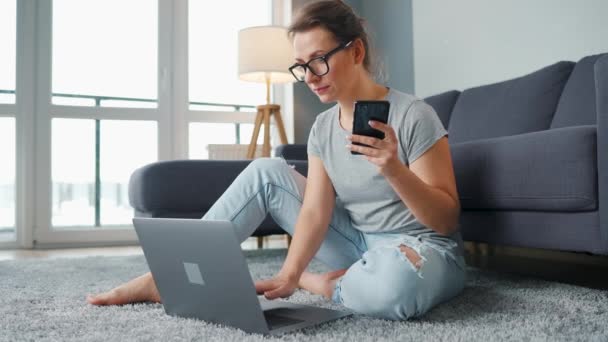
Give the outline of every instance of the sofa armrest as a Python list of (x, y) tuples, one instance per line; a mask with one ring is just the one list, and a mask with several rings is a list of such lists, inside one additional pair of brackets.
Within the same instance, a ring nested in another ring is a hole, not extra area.
[(443, 125), (446, 130), (448, 130), (448, 128), (452, 110), (460, 94), (460, 91), (452, 90), (425, 98), (424, 101), (430, 105), (434, 109)]
[[(177, 217), (185, 217), (200, 218), (218, 199), (252, 160), (176, 160), (152, 163), (135, 170), (129, 180), (129, 202), (139, 216), (163, 217), (167, 214)], [(300, 174), (307, 176), (307, 161), (291, 160), (287, 162)]]
[(604, 250), (608, 252), (608, 54), (597, 60), (594, 67), (597, 120), (597, 140), (598, 176), (598, 203), (600, 226), (600, 235), (601, 239), (600, 243)]
[(307, 144), (284, 144), (276, 147), (275, 152), (275, 156), (282, 157), (288, 160), (308, 160), (307, 153)]
[(252, 160), (175, 160), (158, 162), (146, 165), (134, 171), (130, 178), (129, 185), (129, 202), (136, 212), (145, 213), (171, 212), (188, 213), (205, 213), (223, 193), (239, 174)]

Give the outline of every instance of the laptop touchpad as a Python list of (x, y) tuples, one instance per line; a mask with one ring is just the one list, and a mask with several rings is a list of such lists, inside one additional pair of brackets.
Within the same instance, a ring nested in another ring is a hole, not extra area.
[(264, 315), (269, 326), (270, 330), (276, 329), (285, 326), (287, 326), (303, 322), (305, 321), (290, 316), (290, 314), (294, 310), (286, 308), (275, 308), (277, 309), (272, 309), (264, 311)]

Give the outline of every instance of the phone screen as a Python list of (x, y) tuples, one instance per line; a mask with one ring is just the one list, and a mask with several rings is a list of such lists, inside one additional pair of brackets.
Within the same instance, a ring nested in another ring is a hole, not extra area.
[[(387, 124), (388, 119), (390, 104), (388, 101), (357, 101), (355, 104), (355, 108), (352, 133), (354, 134), (375, 137), (379, 139), (384, 139), (384, 132), (371, 127), (368, 122), (371, 120), (379, 121)], [(363, 146), (369, 146), (364, 144), (356, 142), (352, 144)], [(362, 154), (355, 151), (351, 151), (351, 154)]]

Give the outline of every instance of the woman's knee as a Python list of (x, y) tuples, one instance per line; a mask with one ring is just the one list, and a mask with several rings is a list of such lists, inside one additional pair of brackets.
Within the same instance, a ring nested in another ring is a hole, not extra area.
[(289, 167), (286, 163), (286, 161), (281, 158), (273, 158), (263, 157), (252, 160), (243, 172), (253, 173), (253, 174), (266, 180), (267, 181), (274, 179), (283, 175), (289, 171)]
[(421, 283), (419, 271), (411, 267), (398, 247), (385, 247), (366, 252), (360, 260), (351, 266), (347, 272), (336, 285), (334, 296), (334, 300), (359, 313), (392, 320), (405, 320), (418, 315), (418, 309), (417, 298)]
[(295, 197), (301, 202), (304, 196), (306, 184), (306, 177), (300, 174), (289, 165), (285, 159), (281, 158), (259, 158), (252, 161), (244, 172), (247, 178), (257, 187), (267, 188), (270, 196), (274, 190), (282, 189), (281, 193), (288, 193), (290, 197)]
[(253, 169), (259, 172), (265, 172), (274, 170), (282, 166), (283, 161), (279, 158), (262, 157), (254, 159), (248, 164), (247, 169)]
[[(334, 300), (360, 313), (376, 316), (388, 319), (402, 320), (421, 316), (437, 305), (452, 298), (461, 292), (464, 286), (465, 278), (465, 271), (457, 263), (444, 253), (424, 244), (419, 244), (404, 248), (400, 246), (379, 248), (366, 252), (360, 260), (352, 266), (336, 286)], [(409, 255), (403, 250), (410, 251)]]

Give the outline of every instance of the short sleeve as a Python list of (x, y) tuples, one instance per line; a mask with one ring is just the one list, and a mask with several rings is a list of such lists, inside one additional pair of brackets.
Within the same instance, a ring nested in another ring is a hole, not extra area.
[(320, 152), (318, 138), (317, 128), (317, 124), (318, 120), (316, 120), (313, 124), (309, 133), (307, 144), (307, 154), (310, 155), (314, 155), (318, 157), (320, 157)]
[(412, 163), (421, 156), (438, 141), (442, 137), (448, 135), (448, 133), (441, 122), (437, 114), (433, 108), (422, 100), (416, 100), (410, 107), (407, 112), (404, 119), (403, 128), (401, 131), (400, 136), (402, 147), (407, 154), (408, 164)]

